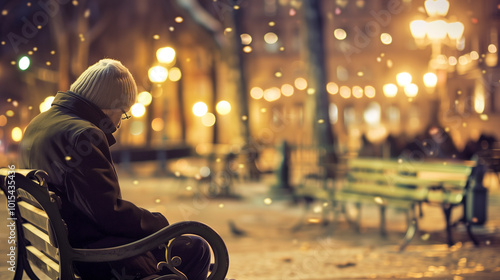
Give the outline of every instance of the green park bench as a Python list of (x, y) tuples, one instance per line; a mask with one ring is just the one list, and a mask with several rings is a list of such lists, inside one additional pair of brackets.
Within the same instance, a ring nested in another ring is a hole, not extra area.
[[(470, 239), (477, 245), (478, 243), (471, 230), (471, 226), (475, 219), (470, 209), (470, 199), (478, 175), (477, 161), (439, 160), (407, 161), (400, 159), (359, 158), (345, 159), (341, 169), (343, 174), (342, 178), (336, 178), (340, 182), (334, 187), (328, 187), (323, 183), (321, 178), (312, 184), (301, 184), (296, 192), (300, 196), (305, 196), (329, 203), (334, 208), (340, 206), (342, 210), (334, 209), (334, 213), (342, 212), (348, 222), (354, 225), (356, 230), (360, 231), (362, 205), (372, 204), (378, 207), (380, 211), (380, 231), (382, 236), (386, 236), (386, 209), (390, 208), (404, 211), (407, 215), (407, 231), (399, 249), (403, 250), (413, 238), (418, 229), (418, 216), (415, 209), (425, 203), (439, 205), (443, 210), (446, 228), (447, 242), (449, 246), (453, 245), (452, 228), (460, 222), (465, 223)], [(464, 216), (454, 224), (451, 220), (451, 213), (453, 208), (460, 205), (464, 207)], [(353, 219), (346, 209), (346, 203), (353, 203), (357, 209), (357, 216)]]
[(67, 280), (80, 278), (74, 273), (73, 262), (106, 262), (120, 260), (142, 254), (155, 248), (166, 247), (167, 261), (159, 264), (166, 267), (175, 274), (160, 276), (154, 279), (188, 279), (182, 273), (175, 268), (182, 260), (177, 256), (172, 256), (168, 242), (182, 235), (196, 235), (206, 240), (212, 249), (213, 261), (208, 279), (223, 280), (228, 270), (229, 259), (226, 247), (220, 236), (212, 229), (206, 225), (195, 221), (185, 221), (172, 224), (147, 237), (125, 245), (110, 248), (94, 249), (85, 249), (73, 248), (69, 243), (66, 225), (60, 214), (60, 198), (48, 190), (46, 181), (47, 175), (43, 170), (9, 169), (3, 167), (0, 171), (0, 184), (4, 193), (8, 199), (9, 220), (15, 222), (15, 236), (17, 240), (17, 253), (14, 259), (13, 267), (15, 280), (21, 279), (24, 272), (32, 279), (39, 279), (31, 267), (33, 265), (51, 279)]

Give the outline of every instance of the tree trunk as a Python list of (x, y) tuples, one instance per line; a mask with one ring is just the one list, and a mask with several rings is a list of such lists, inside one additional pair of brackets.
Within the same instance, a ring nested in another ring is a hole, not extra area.
[[(329, 117), (329, 103), (328, 94), (326, 90), (326, 72), (323, 30), (323, 23), (321, 13), (320, 0), (303, 1), (303, 9), (305, 24), (306, 38), (306, 48), (308, 59), (310, 88), (315, 90), (312, 100), (314, 104), (313, 116), (312, 120), (314, 129), (313, 138), (313, 143), (320, 149), (318, 161), (321, 166), (325, 166), (336, 163), (337, 160), (334, 149), (334, 137)], [(321, 152), (326, 150), (326, 153)]]

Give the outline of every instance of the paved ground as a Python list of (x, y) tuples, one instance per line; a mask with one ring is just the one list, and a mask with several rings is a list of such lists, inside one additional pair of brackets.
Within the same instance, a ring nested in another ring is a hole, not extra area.
[[(476, 226), (474, 230), (481, 241), (481, 247), (474, 247), (468, 239), (461, 225), (456, 229), (455, 239), (459, 242), (449, 249), (445, 244), (444, 223), (439, 207), (429, 206), (424, 208), (424, 216), (420, 223), (421, 231), (403, 253), (397, 250), (405, 230), (405, 215), (388, 210), (388, 225), (389, 235), (385, 238), (379, 237), (377, 225), (378, 217), (376, 209), (365, 208), (363, 212), (363, 228), (360, 234), (349, 227), (342, 217), (325, 227), (315, 223), (325, 209), (321, 203), (314, 205), (307, 217), (311, 223), (296, 231), (291, 230), (302, 218), (302, 205), (293, 204), (288, 200), (269, 196), (269, 186), (273, 184), (274, 177), (266, 177), (258, 182), (236, 182), (232, 190), (239, 198), (208, 198), (203, 190), (199, 192), (194, 181), (152, 176), (151, 169), (145, 165), (135, 167), (143, 176), (134, 176), (119, 170), (124, 197), (143, 207), (164, 213), (170, 221), (193, 220), (204, 222), (217, 230), (226, 242), (230, 256), (229, 278), (240, 280), (315, 280), (338, 279), (414, 279), (418, 278), (459, 280), (466, 279), (500, 279), (500, 193), (496, 181), (490, 180), (494, 186), (490, 188), (488, 206), (488, 220), (484, 226)], [(6, 231), (2, 229), (0, 243), (0, 279), (11, 279), (11, 274), (5, 270)], [(460, 211), (456, 211), (453, 216), (458, 217)], [(3, 197), (1, 203), (5, 204)]]

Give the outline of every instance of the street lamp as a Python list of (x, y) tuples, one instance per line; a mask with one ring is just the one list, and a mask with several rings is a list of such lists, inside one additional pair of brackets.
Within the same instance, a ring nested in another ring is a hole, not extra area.
[[(463, 23), (456, 21), (449, 21), (446, 17), (450, 7), (448, 0), (426, 0), (424, 4), (428, 18), (424, 20), (421, 19), (410, 22), (410, 31), (418, 47), (422, 48), (428, 45), (432, 46), (431, 58), (429, 62), (429, 73), (424, 74), (424, 83), (430, 93), (434, 90), (438, 84), (438, 76), (434, 73), (444, 72), (444, 75), (439, 75), (440, 79), (446, 77), (446, 72), (450, 64), (448, 60), (444, 59), (440, 48), (444, 44), (454, 46), (459, 50), (463, 42), (464, 27)], [(434, 96), (434, 102), (431, 109), (431, 122), (438, 122), (438, 115), (440, 107), (441, 98), (446, 98), (445, 80), (439, 83), (438, 92), (438, 96)]]

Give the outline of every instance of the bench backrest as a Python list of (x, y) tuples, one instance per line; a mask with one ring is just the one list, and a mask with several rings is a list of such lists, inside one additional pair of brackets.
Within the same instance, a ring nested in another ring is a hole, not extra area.
[(463, 198), (465, 190), (472, 179), (473, 170), (476, 165), (476, 161), (457, 161), (443, 160), (407, 161), (399, 159), (355, 158), (348, 160), (347, 165), (348, 169), (347, 178), (350, 183), (346, 187), (358, 187), (363, 185), (367, 185), (366, 190), (379, 186), (382, 194), (384, 189), (388, 195), (407, 192), (409, 200), (413, 194), (416, 200), (424, 200), (442, 202), (446, 202), (455, 204), (461, 202)]
[(7, 169), (0, 169), (0, 182), (4, 187), (4, 192), (8, 191), (6, 187), (8, 182), (15, 187), (16, 195), (16, 203), (13, 209), (19, 218), (16, 220), (16, 224), (18, 237), (18, 270), (24, 270), (19, 268), (19, 265), (26, 270), (27, 274), (31, 277), (32, 272), (28, 264), (23, 262), (28, 260), (51, 279), (78, 279), (73, 273), (71, 253), (72, 255), (72, 249), (69, 243), (67, 229), (65, 224), (60, 214), (60, 202), (58, 197), (53, 193), (48, 190), (46, 180), (47, 176), (45, 172), (38, 170), (30, 170), (14, 171)]

